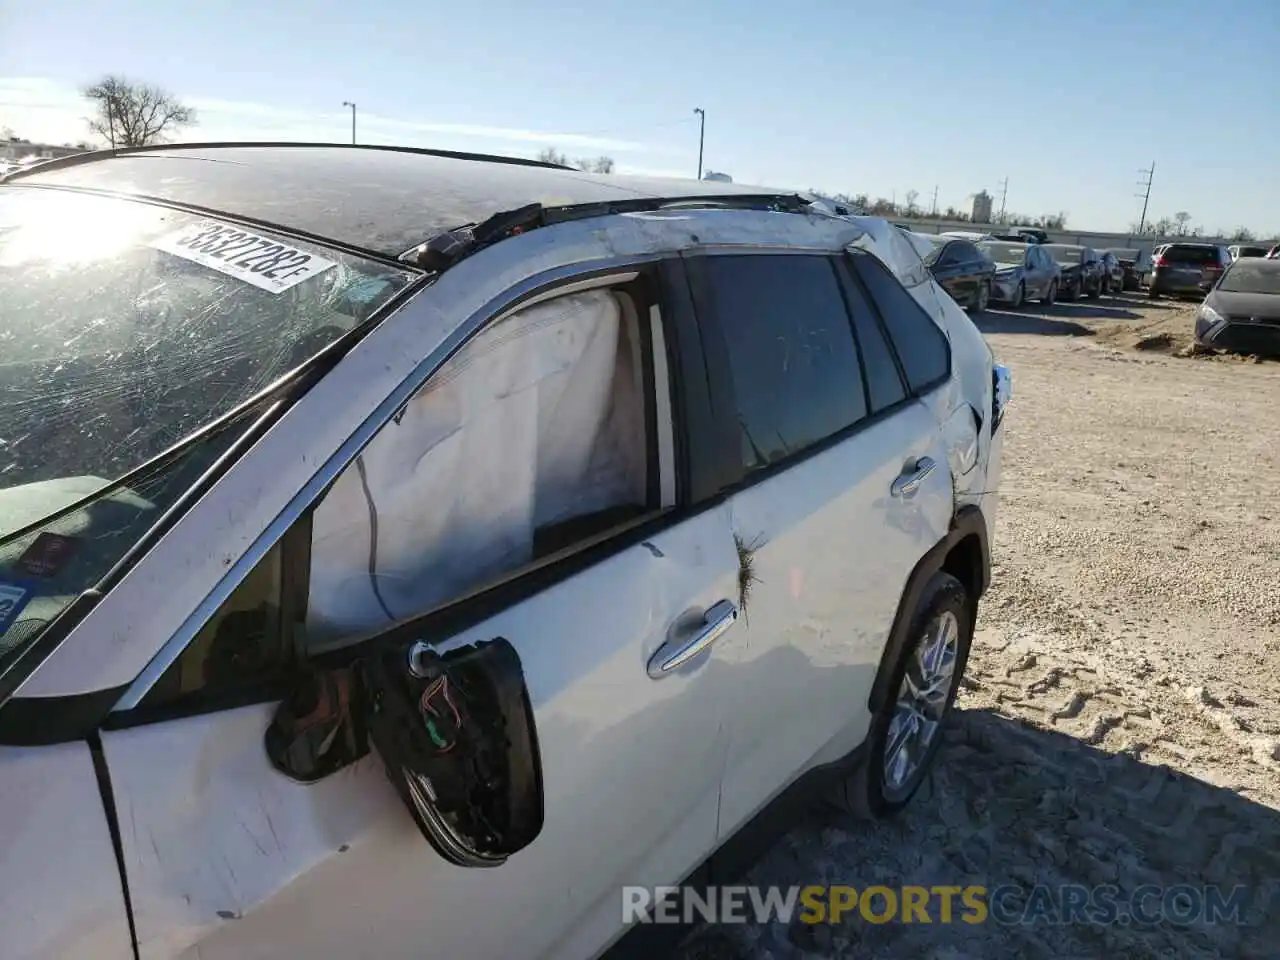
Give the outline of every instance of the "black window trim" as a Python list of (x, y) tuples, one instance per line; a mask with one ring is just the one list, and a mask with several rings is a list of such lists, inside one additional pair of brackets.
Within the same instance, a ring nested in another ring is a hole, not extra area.
[(910, 290), (903, 288), (915, 306), (942, 337), (946, 346), (947, 365), (944, 374), (913, 390), (889, 328), (889, 323), (880, 305), (873, 296), (861, 273), (861, 268), (883, 270), (896, 283), (900, 283), (885, 264), (872, 254), (862, 250), (848, 250), (846, 254), (851, 274), (857, 282), (880, 325), (881, 330), (898, 365), (900, 376), (906, 387), (908, 398), (919, 399), (929, 395), (947, 383), (954, 374), (954, 361), (949, 332), (939, 324), (930, 313), (916, 301)]
[[(591, 269), (559, 268), (552, 277), (526, 286), (519, 294), (491, 304), (476, 334), (493, 319), (558, 290), (602, 278), (637, 273), (641, 276), (615, 286), (624, 287), (651, 277), (667, 350), (676, 479), (676, 506), (656, 509), (559, 550), (424, 615), (367, 636), (337, 650), (309, 657), (307, 661), (321, 667), (339, 666), (356, 660), (374, 643), (389, 642), (395, 636), (440, 640), (481, 622), (591, 567), (703, 512), (708, 505), (694, 500), (690, 450), (707, 442), (713, 426), (708, 395), (689, 374), (707, 369), (701, 354), (702, 336), (694, 317), (681, 255), (672, 252), (625, 258)], [(101, 729), (124, 729), (277, 701), (287, 694), (287, 686), (277, 678), (207, 695), (194, 694), (155, 706), (143, 700), (128, 709), (116, 709), (117, 702), (130, 685), (66, 697), (10, 700), (11, 710), (0, 710), (0, 745), (44, 745), (81, 740)], [(310, 529), (310, 516), (332, 482), (308, 501), (299, 518), (263, 552), (263, 558), (286, 543), (298, 528)], [(296, 562), (286, 562), (282, 573), (287, 591), (306, 590), (307, 575), (298, 572)], [(656, 417), (652, 396), (646, 395), (645, 418)], [(193, 635), (165, 669), (171, 669), (194, 639)], [(285, 597), (285, 606), (298, 616), (298, 600)], [(653, 373), (652, 357), (645, 357), (646, 376)], [(648, 310), (638, 316), (642, 327), (647, 327)], [(244, 573), (247, 578), (257, 567), (257, 562)], [(233, 596), (244, 577), (227, 593)], [(293, 557), (309, 555), (297, 549)]]
[[(854, 269), (847, 255), (841, 254), (830, 257), (848, 313), (863, 374), (869, 414), (863, 420), (877, 423), (881, 418), (899, 411), (918, 398), (913, 393), (904, 368), (877, 304), (870, 296), (869, 291)], [(854, 288), (868, 308), (872, 323), (878, 331), (889, 352), (903, 395), (901, 399), (879, 410), (874, 410), (870, 398), (870, 385), (866, 375), (863, 344), (859, 336), (849, 296), (849, 287)]]
[[(878, 306), (852, 269), (841, 270), (837, 262), (853, 255), (877, 258), (863, 250), (840, 251), (790, 248), (784, 251), (771, 249), (694, 251), (686, 252), (685, 259), (695, 304), (707, 304), (705, 262), (708, 257), (782, 253), (824, 259), (833, 271), (853, 338), (868, 413), (853, 423), (812, 444), (776, 462), (748, 471), (741, 462), (736, 411), (725, 330), (715, 310), (698, 311), (698, 324), (702, 328), (708, 374), (711, 383), (714, 411), (728, 411), (728, 415), (715, 415), (721, 437), (716, 447), (729, 452), (734, 479), (709, 495), (699, 506), (704, 509), (714, 506), (737, 493), (761, 483), (826, 452), (898, 413), (919, 399), (922, 394), (912, 392)], [(850, 309), (844, 282), (856, 282), (876, 321), (896, 366), (904, 394), (903, 399), (872, 413), (863, 359), (863, 350)], [(948, 380), (950, 376), (951, 353), (948, 339)], [(929, 387), (929, 392), (944, 383), (944, 379)], [(841, 279), (847, 272), (849, 281)]]

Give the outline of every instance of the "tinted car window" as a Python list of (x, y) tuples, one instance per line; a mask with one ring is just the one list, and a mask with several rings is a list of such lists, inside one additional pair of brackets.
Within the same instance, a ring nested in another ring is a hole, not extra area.
[(866, 402), (851, 325), (833, 266), (826, 257), (754, 255), (709, 257), (705, 264), (711, 308), (715, 311), (725, 335), (740, 427), (743, 463), (748, 470), (760, 468), (794, 455), (853, 424), (866, 415)]
[(1202, 247), (1174, 245), (1166, 249), (1163, 254), (1165, 260), (1170, 262), (1185, 263), (1197, 263), (1210, 264), (1218, 262), (1219, 255), (1216, 248), (1206, 246)]
[(968, 263), (980, 258), (976, 248), (972, 244), (965, 241), (959, 241), (953, 244), (950, 251), (956, 261), (962, 263)]
[(933, 265), (942, 267), (954, 265), (959, 262), (961, 258), (957, 254), (957, 248), (955, 243), (949, 243), (934, 254)]
[(837, 261), (836, 266), (841, 273), (849, 310), (853, 320), (872, 412), (878, 412), (904, 399), (907, 394), (898, 366), (873, 307), (843, 261)]
[(881, 262), (869, 256), (859, 256), (853, 262), (883, 318), (907, 378), (908, 384), (913, 392), (923, 392), (946, 378), (950, 372), (950, 358), (949, 343), (940, 328)]

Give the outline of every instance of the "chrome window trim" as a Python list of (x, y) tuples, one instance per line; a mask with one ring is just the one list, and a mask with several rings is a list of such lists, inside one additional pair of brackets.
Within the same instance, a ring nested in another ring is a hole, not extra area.
[[(517, 283), (469, 315), (386, 398), (349, 438), (333, 453), (276, 518), (260, 534), (152, 658), (125, 691), (111, 711), (115, 713), (137, 708), (143, 699), (253, 569), (350, 464), (362, 450), (431, 377), (465, 342), (494, 320), (501, 319), (517, 309), (551, 296), (625, 282), (638, 276), (631, 268), (656, 263), (674, 254), (645, 253), (555, 267)], [(575, 283), (571, 278), (585, 274), (594, 275)], [(429, 294), (430, 287), (417, 296)]]

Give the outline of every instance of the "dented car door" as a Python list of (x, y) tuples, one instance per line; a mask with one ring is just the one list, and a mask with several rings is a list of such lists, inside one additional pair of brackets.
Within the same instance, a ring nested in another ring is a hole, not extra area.
[[(686, 514), (675, 499), (671, 398), (685, 336), (664, 349), (665, 281), (657, 270), (629, 271), (612, 286), (537, 302), (497, 321), (462, 348), (371, 440), (310, 513), (251, 574), (171, 668), (186, 678), (238, 663), (246, 642), (287, 622), (281, 645), (303, 644), (280, 698), (167, 719), (162, 705), (115, 722), (101, 737), (122, 828), (122, 854), (142, 958), (226, 958), (489, 956), (565, 957), (594, 955), (621, 931), (621, 886), (663, 884), (688, 873), (713, 850), (728, 731), (722, 649), (736, 629), (738, 566), (726, 505)], [(646, 444), (635, 464), (619, 447), (630, 439)]]

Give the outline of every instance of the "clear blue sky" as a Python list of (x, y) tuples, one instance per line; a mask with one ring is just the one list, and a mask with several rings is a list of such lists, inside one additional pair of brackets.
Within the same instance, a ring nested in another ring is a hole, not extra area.
[(446, 3), (374, 0), (365, 7), (326, 0), (222, 0), (206, 3), (81, 0), (0, 0), (0, 123), (27, 137), (72, 140), (84, 136), (84, 109), (74, 89), (110, 70), (165, 87), (197, 106), (203, 121), (191, 137), (345, 140), (350, 135), (344, 99), (358, 102), (362, 140), (529, 154), (552, 143), (574, 156), (610, 154), (623, 170), (694, 175), (697, 153), (696, 105), (707, 113), (706, 165), (742, 182), (898, 197), (916, 189), (921, 204), (968, 206), (971, 194), (1008, 178), (1008, 208), (1030, 214), (1067, 211), (1069, 225), (1083, 229), (1123, 229), (1139, 215), (1138, 171), (1156, 161), (1151, 216), (1185, 210), (1202, 226), (1280, 231), (1280, 195), (1274, 175), (1280, 136), (1280, 0), (830, 0), (826, 2), (743, 0)]

